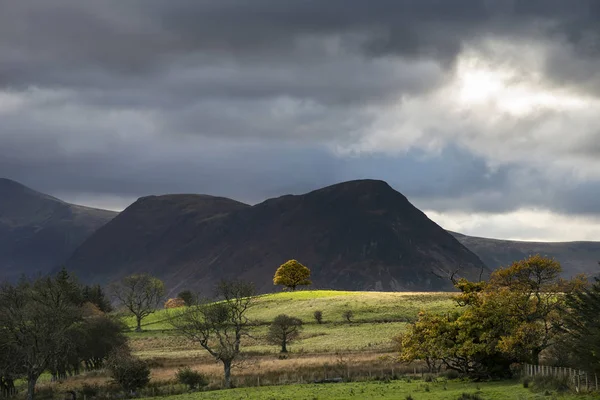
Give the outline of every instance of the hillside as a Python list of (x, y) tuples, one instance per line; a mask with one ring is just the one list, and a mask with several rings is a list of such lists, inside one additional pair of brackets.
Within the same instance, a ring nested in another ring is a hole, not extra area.
[[(404, 330), (407, 323), (416, 320), (419, 312), (425, 310), (435, 314), (456, 310), (456, 304), (452, 299), (452, 293), (385, 292), (351, 292), (347, 291), (309, 290), (271, 294), (259, 296), (247, 315), (252, 322), (251, 339), (244, 339), (243, 351), (263, 355), (277, 353), (278, 347), (269, 343), (266, 337), (267, 327), (278, 314), (292, 315), (303, 320), (304, 328), (301, 338), (290, 346), (291, 352), (324, 353), (367, 351), (388, 352), (393, 348), (392, 338)], [(176, 336), (169, 322), (169, 314), (172, 310), (160, 310), (145, 319), (142, 324), (143, 332), (129, 332), (130, 345), (137, 355), (149, 359), (165, 358), (169, 359), (206, 356), (206, 352)], [(317, 324), (313, 316), (314, 310), (321, 310), (323, 314), (323, 324)], [(352, 323), (348, 323), (341, 314), (348, 309), (353, 311)], [(132, 330), (136, 325), (133, 317), (123, 319)]]
[(311, 268), (314, 287), (351, 290), (443, 290), (452, 288), (448, 280), (435, 277), (461, 265), (463, 275), (476, 278), (484, 266), (480, 259), (458, 242), (455, 238), (429, 219), (403, 196), (382, 181), (364, 180), (338, 184), (303, 195), (290, 195), (268, 200), (255, 206), (248, 206), (231, 200), (207, 196), (177, 195), (142, 198), (89, 238), (66, 263), (80, 276), (105, 283), (132, 272), (145, 271), (161, 277), (173, 292), (183, 288), (197, 289), (207, 294), (220, 278), (240, 278), (253, 281), (261, 292), (273, 291), (272, 277), (277, 266), (289, 259), (296, 257)]
[(467, 236), (459, 233), (451, 232), (461, 243), (481, 258), (486, 265), (492, 269), (502, 266), (510, 265), (513, 261), (522, 259), (534, 254), (539, 254), (556, 258), (561, 264), (563, 268), (563, 276), (568, 277), (581, 273), (592, 275), (598, 275), (600, 271), (598, 263), (600, 259), (600, 242), (529, 242), (492, 239)]
[(0, 178), (0, 280), (16, 278), (23, 273), (28, 274), (48, 271), (65, 261), (75, 249), (98, 228), (113, 218), (117, 213), (69, 204), (50, 196), (35, 191), (14, 181)]

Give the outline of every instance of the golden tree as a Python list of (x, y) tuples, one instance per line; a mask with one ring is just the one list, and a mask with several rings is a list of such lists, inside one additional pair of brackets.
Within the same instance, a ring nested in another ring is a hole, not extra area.
[(295, 290), (297, 286), (311, 285), (310, 276), (310, 269), (300, 263), (296, 260), (290, 260), (278, 267), (273, 279), (274, 285), (282, 285), (292, 290)]

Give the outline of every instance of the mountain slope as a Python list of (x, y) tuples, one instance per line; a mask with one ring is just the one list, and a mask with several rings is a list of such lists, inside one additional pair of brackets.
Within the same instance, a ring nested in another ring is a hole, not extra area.
[(48, 272), (57, 265), (65, 261), (80, 244), (97, 229), (115, 216), (114, 212), (90, 208), (69, 204), (50, 196), (35, 191), (14, 181), (0, 178), (0, 279), (14, 279), (23, 273), (28, 274)]
[(241, 278), (254, 281), (261, 292), (274, 291), (272, 279), (275, 269), (288, 259), (296, 258), (311, 268), (314, 286), (320, 288), (375, 290), (438, 290), (451, 288), (447, 279), (437, 278), (432, 272), (443, 275), (445, 271), (461, 266), (463, 273), (472, 278), (477, 277), (484, 266), (481, 260), (384, 182), (367, 180), (342, 183), (299, 196), (290, 195), (268, 200), (255, 206), (248, 206), (231, 200), (206, 196), (165, 196), (142, 198), (89, 238), (66, 264), (79, 274), (104, 283), (129, 273), (145, 271), (163, 278), (173, 291), (186, 287), (209, 291), (219, 278)]
[(449, 232), (454, 236), (465, 246), (480, 257), (486, 265), (492, 269), (502, 266), (508, 266), (514, 261), (523, 259), (530, 255), (539, 254), (556, 258), (561, 264), (563, 268), (563, 276), (569, 277), (582, 273), (597, 276), (600, 272), (600, 267), (598, 263), (600, 259), (600, 242), (529, 242), (492, 239), (467, 236), (459, 233)]

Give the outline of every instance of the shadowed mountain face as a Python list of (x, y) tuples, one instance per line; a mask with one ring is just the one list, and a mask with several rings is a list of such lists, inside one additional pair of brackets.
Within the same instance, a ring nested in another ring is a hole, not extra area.
[(492, 270), (502, 266), (508, 266), (513, 262), (537, 254), (552, 257), (561, 263), (564, 277), (571, 277), (577, 274), (584, 273), (590, 275), (600, 275), (600, 267), (598, 263), (600, 259), (600, 242), (533, 242), (515, 241), (472, 237), (457, 233), (449, 232), (454, 236), (464, 245), (480, 257)]
[(30, 274), (47, 272), (66, 260), (76, 248), (96, 230), (114, 217), (117, 213), (69, 204), (47, 195), (35, 191), (9, 179), (0, 179), (0, 280), (15, 279), (22, 274)]
[(148, 272), (163, 278), (173, 292), (185, 288), (199, 289), (206, 295), (220, 278), (240, 278), (253, 281), (262, 292), (273, 291), (272, 277), (277, 267), (289, 259), (296, 258), (312, 269), (312, 279), (315, 287), (354, 290), (445, 290), (451, 288), (449, 280), (437, 278), (460, 265), (462, 274), (475, 280), (484, 266), (480, 259), (408, 202), (406, 198), (381, 181), (364, 180), (343, 183), (298, 196), (285, 196), (250, 206), (227, 199), (208, 196), (176, 195), (142, 198), (89, 238), (67, 262), (67, 266), (87, 280), (106, 282), (134, 272)]

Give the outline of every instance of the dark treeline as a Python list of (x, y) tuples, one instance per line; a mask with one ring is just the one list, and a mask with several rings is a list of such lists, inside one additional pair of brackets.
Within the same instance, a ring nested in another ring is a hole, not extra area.
[(5, 283), (0, 286), (0, 390), (9, 393), (13, 390), (15, 380), (22, 378), (28, 381), (27, 396), (29, 400), (34, 399), (36, 383), (43, 372), (50, 372), (55, 380), (80, 373), (82, 369), (89, 370), (101, 368), (111, 352), (117, 348), (125, 346), (127, 341), (123, 333), (124, 327), (122, 322), (105, 314), (112, 309), (110, 303), (101, 287), (80, 285), (75, 278), (64, 269), (52, 277), (42, 277), (35, 279), (23, 279), (17, 284)]

